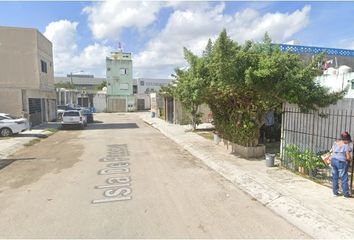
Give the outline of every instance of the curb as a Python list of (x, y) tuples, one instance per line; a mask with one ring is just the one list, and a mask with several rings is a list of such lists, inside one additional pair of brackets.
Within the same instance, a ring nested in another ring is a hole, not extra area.
[(285, 196), (267, 184), (257, 181), (249, 174), (245, 171), (236, 169), (232, 172), (228, 171), (226, 167), (229, 163), (226, 161), (221, 161), (222, 164), (217, 164), (212, 158), (212, 156), (205, 154), (197, 150), (190, 145), (182, 143), (171, 134), (158, 127), (156, 123), (150, 121), (143, 118), (144, 122), (158, 130), (167, 137), (182, 147), (194, 156), (203, 162), (207, 166), (221, 175), (226, 179), (254, 198), (262, 204), (313, 238), (325, 239), (352, 238), (354, 237), (354, 231), (332, 221), (316, 211), (307, 208), (297, 200), (293, 198)]
[[(42, 139), (39, 137), (30, 137), (28, 138), (22, 142), (15, 143), (14, 145), (10, 146), (4, 150), (0, 151), (0, 161), (1, 159), (5, 159), (7, 158), (19, 150), (25, 147), (26, 144), (35, 139)], [(56, 134), (55, 133), (48, 131), (44, 131), (40, 134), (42, 134), (46, 136), (46, 138), (54, 134)]]

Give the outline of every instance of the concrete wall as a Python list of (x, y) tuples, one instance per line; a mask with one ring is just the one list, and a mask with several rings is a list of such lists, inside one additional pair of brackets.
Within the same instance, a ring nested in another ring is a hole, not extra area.
[(133, 80), (134, 84), (137, 85), (138, 93), (139, 94), (148, 94), (151, 92), (159, 92), (161, 86), (165, 86), (169, 84), (173, 79), (168, 79), (142, 78), (138, 78)]
[[(20, 89), (10, 88), (5, 88), (1, 87), (0, 90), (0, 112), (4, 113), (8, 113), (15, 116), (20, 116), (23, 114), (22, 111), (22, 104), (23, 106), (22, 99), (22, 93)], [(6, 100), (6, 101), (3, 100), (7, 99)]]
[(105, 112), (107, 109), (107, 104), (106, 93), (98, 93), (94, 96), (93, 101), (93, 103), (96, 110), (96, 112)]
[[(183, 107), (181, 103), (177, 100), (178, 101), (175, 101), (175, 118), (174, 122), (177, 124), (185, 125), (186, 124), (191, 124), (192, 120), (191, 114), (186, 111)], [(201, 104), (198, 109), (198, 113), (202, 113), (201, 120), (202, 123), (206, 123), (210, 122), (210, 120), (208, 116), (211, 111), (208, 105), (206, 104)]]
[[(38, 74), (40, 78), (40, 89), (46, 91), (54, 91), (55, 88), (54, 83), (54, 73), (53, 60), (52, 43), (40, 33), (36, 30), (37, 44), (37, 68)], [(47, 66), (47, 73), (42, 72), (41, 69), (41, 60), (46, 62)]]
[(21, 29), (4, 27), (0, 27), (0, 74), (1, 72), (0, 81), (0, 88), (15, 88), (34, 89), (38, 89), (40, 85), (38, 63), (37, 38), (37, 31), (34, 29)]

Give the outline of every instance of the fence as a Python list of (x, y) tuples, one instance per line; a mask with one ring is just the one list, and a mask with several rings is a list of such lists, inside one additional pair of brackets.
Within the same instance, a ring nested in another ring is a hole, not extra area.
[[(336, 104), (319, 110), (319, 111), (307, 113), (302, 113), (296, 105), (286, 104), (283, 106), (282, 121), (281, 154), (282, 164), (283, 166), (293, 170), (298, 170), (295, 162), (291, 159), (286, 147), (295, 146), (302, 152), (312, 153), (318, 160), (321, 153), (322, 152), (330, 149), (334, 141), (339, 137), (340, 133), (345, 130), (353, 135), (354, 125), (354, 113), (353, 109), (354, 105), (354, 99), (343, 99)], [(312, 177), (316, 178), (329, 183), (331, 180), (331, 172), (329, 167), (321, 166), (323, 167), (316, 167), (316, 171), (312, 172)]]

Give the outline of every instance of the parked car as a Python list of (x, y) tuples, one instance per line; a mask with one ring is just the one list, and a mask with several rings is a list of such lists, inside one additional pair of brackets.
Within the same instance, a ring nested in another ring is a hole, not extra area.
[(83, 108), (82, 110), (84, 115), (86, 116), (87, 122), (88, 123), (93, 123), (94, 121), (93, 113), (89, 110), (91, 109)]
[(4, 137), (19, 133), (24, 131), (28, 129), (29, 127), (29, 123), (27, 119), (25, 118), (20, 118), (12, 116), (9, 114), (4, 113), (0, 113), (0, 136)]
[(70, 110), (74, 110), (74, 108), (69, 105), (58, 105), (57, 108), (57, 120), (60, 121), (62, 120), (62, 116), (65, 111)]
[(81, 128), (82, 130), (86, 125), (87, 127), (87, 121), (86, 117), (81, 110), (67, 110), (69, 111), (65, 111), (62, 116), (62, 121), (61, 123), (62, 127), (71, 126), (77, 126)]

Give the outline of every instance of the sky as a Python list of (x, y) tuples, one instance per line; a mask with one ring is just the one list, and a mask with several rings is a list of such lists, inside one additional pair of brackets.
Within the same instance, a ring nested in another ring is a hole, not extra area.
[(133, 77), (156, 78), (169, 78), (176, 68), (186, 67), (186, 63), (183, 57), (183, 46), (197, 54), (201, 54), (209, 38), (214, 41), (224, 28), (233, 40), (242, 43), (247, 40), (261, 41), (266, 31), (271, 37), (273, 42), (313, 46), (354, 49), (354, 2), (313, 2), (309, 1), (295, 2), (263, 2), (213, 1), (206, 2), (176, 1), (131, 1), (109, 0), (97, 2), (76, 2), (72, 1), (58, 2), (27, 2), (0, 2), (0, 26), (7, 26), (35, 28), (45, 35), (53, 44), (54, 68), (56, 77), (71, 73), (82, 72), (92, 74), (98, 77), (105, 77), (105, 58), (110, 55), (110, 51), (117, 51), (120, 42), (124, 52), (131, 52), (133, 57)]

